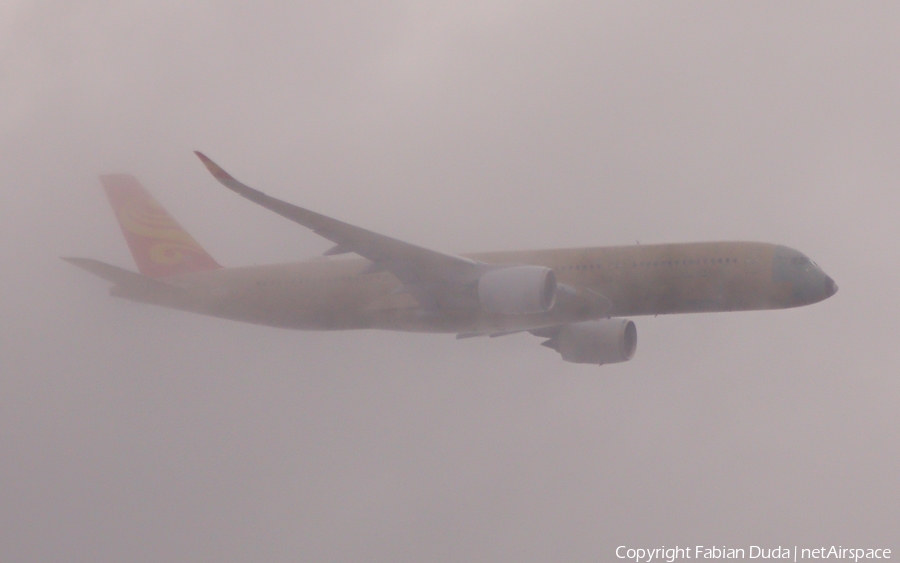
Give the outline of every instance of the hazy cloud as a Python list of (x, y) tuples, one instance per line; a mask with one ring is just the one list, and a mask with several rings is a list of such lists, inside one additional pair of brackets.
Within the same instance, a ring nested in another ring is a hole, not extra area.
[[(498, 1), (434, 3), (8, 2), (0, 5), (0, 402), (0, 560), (289, 561), (485, 561), (610, 560), (617, 544), (838, 544), (898, 548), (898, 313), (900, 173), (900, 9), (894, 3), (567, 3)], [(378, 333), (299, 333), (238, 324), (108, 298), (104, 284), (57, 259), (84, 255), (133, 267), (95, 175), (118, 171), (136, 174), (221, 263), (233, 265), (299, 260), (323, 252), (326, 241), (221, 189), (190, 153), (200, 148), (252, 186), (356, 224), (448, 252), (740, 238), (784, 243), (807, 252), (841, 285), (840, 293), (822, 304), (791, 311), (636, 318), (641, 342), (633, 362), (601, 368), (566, 364), (528, 335), (458, 342), (447, 336)]]

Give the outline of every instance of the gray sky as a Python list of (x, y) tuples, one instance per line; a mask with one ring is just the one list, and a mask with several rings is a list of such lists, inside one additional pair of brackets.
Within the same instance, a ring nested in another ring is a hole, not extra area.
[[(894, 2), (618, 3), (493, 0), (433, 2), (67, 2), (6, 0), (0, 8), (0, 561), (609, 561), (617, 545), (832, 545), (900, 548), (899, 348), (900, 210), (900, 5)], [(190, 152), (200, 148), (245, 182), (283, 198), (374, 230), (447, 252), (725, 239), (779, 242), (805, 251), (839, 282), (841, 292), (822, 304), (790, 311), (636, 318), (641, 341), (633, 362), (600, 368), (567, 364), (528, 335), (456, 342), (452, 337), (369, 332), (303, 333), (251, 326), (129, 303), (107, 297), (105, 284), (57, 259), (63, 255), (87, 256), (134, 268), (95, 175), (133, 172), (222, 264), (241, 265), (301, 259), (321, 253), (328, 242), (220, 188)]]

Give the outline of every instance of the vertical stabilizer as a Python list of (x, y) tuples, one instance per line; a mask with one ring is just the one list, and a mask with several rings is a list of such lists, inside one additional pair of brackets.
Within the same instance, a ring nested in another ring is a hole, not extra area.
[(222, 268), (165, 210), (133, 176), (125, 174), (100, 175), (100, 179), (140, 273), (155, 278), (184, 273)]

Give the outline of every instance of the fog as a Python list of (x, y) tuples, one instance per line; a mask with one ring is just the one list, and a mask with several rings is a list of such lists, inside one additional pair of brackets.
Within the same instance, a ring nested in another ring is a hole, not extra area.
[[(615, 561), (615, 547), (677, 545), (900, 547), (900, 413), (900, 291), (900, 189), (900, 5), (890, 2), (618, 3), (491, 0), (450, 2), (80, 2), (11, 0), (0, 9), (0, 561)], [(281, 198), (375, 231), (446, 252), (713, 240), (755, 240), (789, 245), (806, 253), (841, 285), (838, 295), (814, 306), (782, 311), (635, 318), (640, 340), (633, 362), (603, 367), (568, 364), (530, 335), (457, 341), (449, 335), (293, 332), (198, 316), (110, 298), (106, 283), (58, 259), (81, 255), (135, 269), (96, 176), (122, 171), (136, 175), (221, 264), (233, 266), (300, 260), (321, 254), (330, 243), (220, 187), (190, 151), (200, 149), (246, 183)]]

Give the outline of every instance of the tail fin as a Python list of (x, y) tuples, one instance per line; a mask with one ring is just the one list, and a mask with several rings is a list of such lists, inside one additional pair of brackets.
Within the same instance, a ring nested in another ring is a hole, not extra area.
[(177, 274), (222, 268), (162, 207), (133, 176), (125, 174), (100, 175), (100, 179), (140, 273), (146, 276), (156, 278)]

